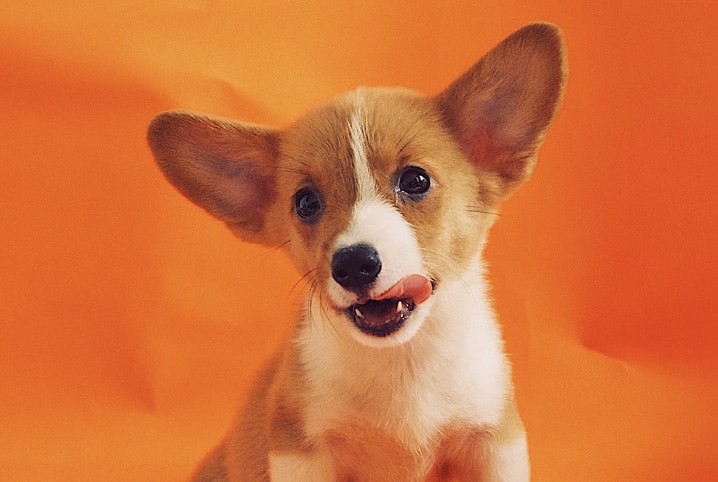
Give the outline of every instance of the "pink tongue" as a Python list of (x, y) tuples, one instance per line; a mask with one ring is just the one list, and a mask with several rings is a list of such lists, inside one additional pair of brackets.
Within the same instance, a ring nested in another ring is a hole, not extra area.
[(381, 300), (393, 298), (396, 299), (411, 298), (415, 304), (420, 304), (427, 300), (430, 296), (433, 288), (429, 279), (424, 276), (416, 274), (412, 274), (400, 280), (385, 292), (378, 296), (375, 300)]

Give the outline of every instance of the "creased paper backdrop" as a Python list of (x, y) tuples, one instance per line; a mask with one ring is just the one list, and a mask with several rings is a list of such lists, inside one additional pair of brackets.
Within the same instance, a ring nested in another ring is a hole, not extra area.
[(12, 2), (1, 7), (0, 24), (0, 475), (3, 480), (181, 480), (226, 429), (252, 375), (285, 335), (301, 293), (294, 287), (298, 277), (281, 253), (244, 244), (173, 190), (156, 170), (144, 140), (148, 120), (162, 109), (183, 108), (282, 126), (319, 101), (359, 85), (402, 85), (435, 94), (502, 38), (529, 21), (548, 20), (564, 28), (569, 50), (570, 74), (565, 103), (543, 148), (534, 178), (506, 204), (487, 251), (496, 300), (514, 365), (519, 405), (527, 426), (535, 481), (718, 481), (718, 356), (718, 198), (716, 2), (501, 2), (268, 1), (60, 2)]

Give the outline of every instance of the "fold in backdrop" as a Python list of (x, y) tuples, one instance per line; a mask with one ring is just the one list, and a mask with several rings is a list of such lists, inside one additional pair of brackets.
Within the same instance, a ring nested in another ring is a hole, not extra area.
[(487, 250), (496, 301), (514, 367), (519, 403), (528, 430), (534, 481), (717, 481), (718, 335), (718, 198), (716, 2), (498, 2), (269, 1), (61, 2), (10, 2), (0, 17), (0, 475), (5, 480), (181, 480), (226, 430), (253, 374), (285, 335), (300, 297), (297, 276), (282, 253), (244, 244), (173, 190), (156, 169), (144, 140), (147, 125), (154, 113), (171, 108), (191, 109), (273, 125), (286, 125), (315, 103), (358, 85), (403, 85), (428, 93), (438, 92), (502, 38), (529, 21), (550, 20), (564, 28), (569, 50), (570, 74), (565, 103), (541, 151), (534, 178), (505, 205)]

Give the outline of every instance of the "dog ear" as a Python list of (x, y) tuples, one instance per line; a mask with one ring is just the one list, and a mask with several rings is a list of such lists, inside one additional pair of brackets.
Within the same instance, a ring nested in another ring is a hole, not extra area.
[(181, 111), (171, 111), (160, 114), (154, 118), (148, 130), (148, 142), (158, 164), (165, 176), (182, 194), (215, 217), (225, 222), (235, 234), (246, 241), (269, 245), (277, 244), (276, 236), (267, 228), (267, 215), (276, 196), (275, 181), (276, 177), (278, 136), (276, 131), (264, 127), (239, 123), (233, 121)]
[(499, 177), (499, 197), (506, 196), (527, 179), (533, 170), (538, 149), (562, 99), (567, 71), (565, 50), (562, 34), (556, 26), (538, 23), (526, 26), (505, 39), (444, 91), (435, 98), (448, 126), (461, 145), (464, 151), (481, 172), (491, 172)]

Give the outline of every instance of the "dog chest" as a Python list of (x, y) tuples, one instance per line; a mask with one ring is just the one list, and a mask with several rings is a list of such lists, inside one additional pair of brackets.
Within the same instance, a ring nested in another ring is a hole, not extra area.
[[(420, 449), (430, 444), (445, 427), (459, 423), (466, 423), (480, 427), (488, 427), (498, 423), (506, 399), (509, 373), (499, 333), (487, 303), (477, 301), (465, 278), (454, 285), (446, 285), (436, 297), (430, 318), (411, 342), (398, 347), (375, 349), (360, 345), (350, 340), (341, 340), (333, 330), (308, 327), (299, 337), (298, 347), (307, 382), (306, 405), (303, 409), (306, 429), (311, 438), (320, 439), (324, 434), (348, 423), (359, 423), (391, 435), (405, 446)], [(347, 322), (339, 317), (330, 323)], [(457, 291), (468, 291), (463, 293), (457, 299)]]

